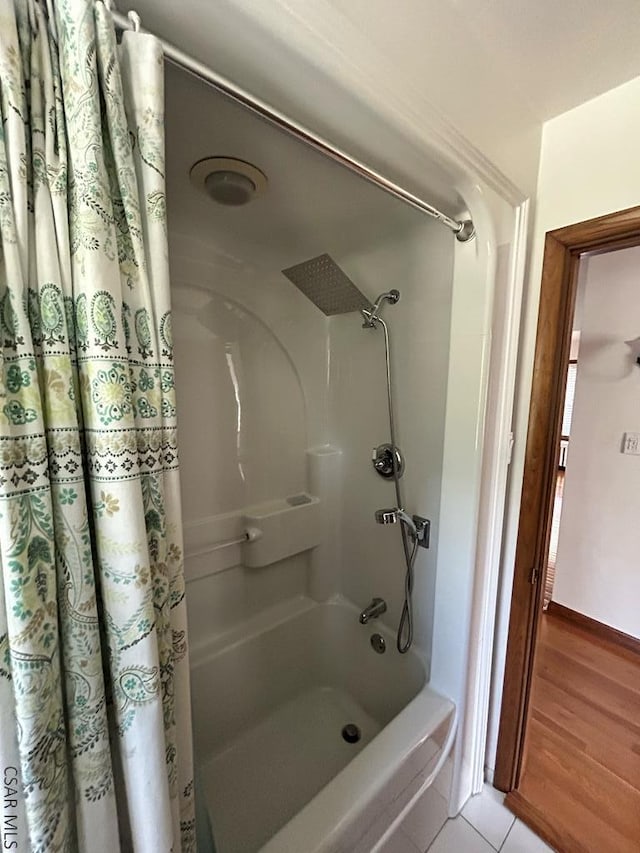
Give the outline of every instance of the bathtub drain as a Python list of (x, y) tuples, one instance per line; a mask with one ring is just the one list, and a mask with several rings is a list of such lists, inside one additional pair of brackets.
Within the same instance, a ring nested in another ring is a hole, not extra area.
[(349, 723), (343, 727), (342, 732), (342, 736), (344, 740), (348, 743), (354, 743), (358, 742), (361, 738), (361, 732), (358, 726), (352, 723)]

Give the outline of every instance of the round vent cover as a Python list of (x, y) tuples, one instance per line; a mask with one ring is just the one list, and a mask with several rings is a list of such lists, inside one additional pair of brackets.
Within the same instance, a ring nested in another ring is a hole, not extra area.
[(264, 173), (251, 164), (235, 158), (211, 157), (198, 161), (190, 171), (191, 181), (217, 203), (227, 206), (243, 206), (265, 191), (268, 182)]

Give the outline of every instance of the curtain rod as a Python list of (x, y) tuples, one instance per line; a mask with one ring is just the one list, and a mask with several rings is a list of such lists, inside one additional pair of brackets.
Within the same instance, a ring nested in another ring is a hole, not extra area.
[[(157, 36), (167, 60), (198, 78), (268, 122), (308, 145), (384, 191), (443, 224), (453, 231), (458, 241), (466, 242), (475, 236), (475, 227), (470, 219), (459, 221), (451, 218), (420, 198), (361, 162), (281, 112), (163, 39)], [(142, 31), (138, 14), (132, 11), (127, 16), (112, 9), (112, 3), (106, 0), (105, 4), (110, 11), (116, 26), (122, 30), (132, 29), (136, 31)]]

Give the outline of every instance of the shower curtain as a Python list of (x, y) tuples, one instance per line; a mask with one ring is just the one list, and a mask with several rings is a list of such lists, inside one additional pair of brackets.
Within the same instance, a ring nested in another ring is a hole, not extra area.
[(184, 853), (195, 850), (188, 668), (164, 189), (163, 66), (161, 47), (152, 36), (127, 32), (118, 46), (110, 14), (102, 3), (89, 0), (0, 0), (0, 491), (0, 835), (5, 849), (26, 853)]

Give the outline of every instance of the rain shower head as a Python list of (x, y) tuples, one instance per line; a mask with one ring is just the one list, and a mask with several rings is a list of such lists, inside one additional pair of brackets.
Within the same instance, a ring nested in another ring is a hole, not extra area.
[(327, 316), (373, 308), (370, 302), (329, 255), (326, 253), (281, 271), (291, 282)]

